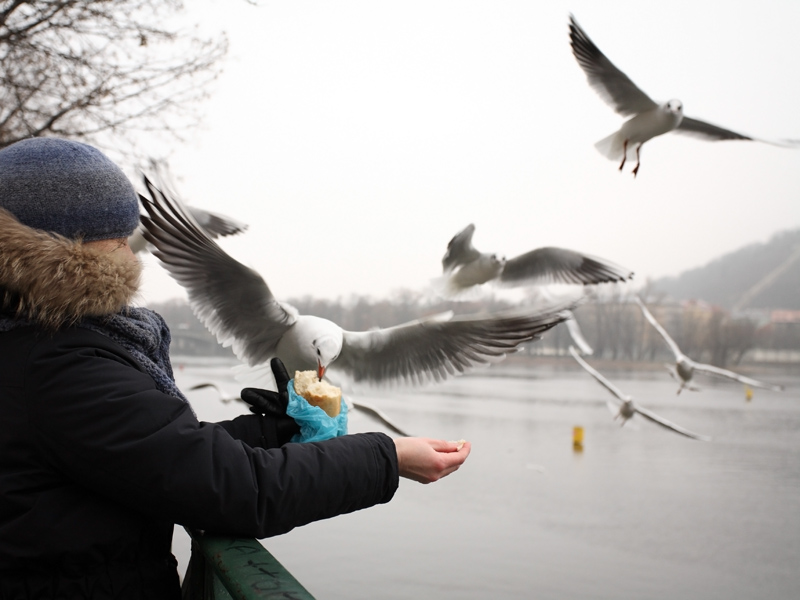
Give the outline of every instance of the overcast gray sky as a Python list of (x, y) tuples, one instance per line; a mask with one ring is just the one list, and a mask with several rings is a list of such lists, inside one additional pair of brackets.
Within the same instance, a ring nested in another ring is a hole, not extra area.
[[(543, 245), (561, 246), (604, 257), (635, 270), (637, 280), (674, 275), (750, 243), (767, 241), (777, 231), (800, 227), (800, 151), (751, 142), (707, 142), (669, 133), (645, 144), (638, 178), (597, 153), (593, 144), (618, 128), (623, 120), (589, 87), (568, 43), (567, 24), (570, 11), (602, 51), (654, 100), (681, 99), (686, 114), (757, 138), (800, 138), (800, 1), (710, 2), (436, 0), (279, 2), (196, 1), (188, 4), (187, 19), (228, 32), (232, 48), (224, 72), (206, 109), (205, 127), (174, 148), (171, 164), (178, 190), (187, 202), (249, 222), (249, 232), (220, 242), (229, 253), (260, 272), (279, 299), (307, 295), (331, 299), (355, 294), (384, 297), (401, 288), (421, 289), (438, 276), (448, 240), (471, 221), (476, 224), (475, 247), (512, 256)], [(146, 259), (144, 302), (160, 301), (184, 294), (152, 257)]]

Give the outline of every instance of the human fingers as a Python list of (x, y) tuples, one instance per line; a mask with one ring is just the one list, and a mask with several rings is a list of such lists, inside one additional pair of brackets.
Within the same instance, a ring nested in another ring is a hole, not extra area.
[(458, 469), (468, 455), (470, 450), (469, 443), (465, 443), (461, 450), (454, 449), (459, 444), (444, 441), (425, 438), (396, 438), (395, 442), (398, 455), (398, 465), (401, 476), (423, 483), (428, 483), (436, 481)]
[(426, 439), (426, 440), (433, 449), (438, 452), (450, 453), (451, 452), (459, 452), (467, 442), (463, 439), (456, 441), (449, 441), (434, 439)]
[(272, 357), (270, 364), (275, 379), (277, 387), (279, 393), (285, 391), (291, 378), (286, 369), (282, 361), (277, 357)]

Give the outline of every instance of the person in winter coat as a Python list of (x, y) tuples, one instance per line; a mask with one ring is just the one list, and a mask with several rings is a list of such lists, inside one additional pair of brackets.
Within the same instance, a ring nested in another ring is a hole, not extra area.
[[(381, 433), (348, 435), (317, 443), (287, 443), (296, 428), (290, 418), (278, 412), (246, 415), (224, 423), (199, 422), (174, 380), (169, 359), (170, 330), (154, 311), (132, 306), (142, 268), (126, 243), (139, 221), (138, 196), (120, 168), (92, 146), (54, 138), (31, 138), (0, 149), (0, 598), (180, 598), (179, 577), (170, 544), (175, 523), (213, 533), (260, 538), (281, 534), (307, 523), (391, 501), (401, 475), (427, 484), (455, 471), (469, 455), (470, 445), (418, 438), (391, 438)], [(278, 392), (253, 391), (268, 403), (280, 398)], [(273, 365), (277, 380), (285, 379), (279, 362)]]

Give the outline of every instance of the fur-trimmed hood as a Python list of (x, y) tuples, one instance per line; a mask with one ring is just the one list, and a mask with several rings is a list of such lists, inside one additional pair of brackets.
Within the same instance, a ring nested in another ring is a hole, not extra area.
[(135, 263), (119, 260), (109, 254), (99, 253), (80, 242), (23, 225), (9, 212), (0, 207), (0, 300), (5, 311), (14, 310), (17, 317), (34, 322), (48, 328), (56, 328), (74, 323), (84, 317), (112, 315), (130, 303), (138, 289), (141, 269)]

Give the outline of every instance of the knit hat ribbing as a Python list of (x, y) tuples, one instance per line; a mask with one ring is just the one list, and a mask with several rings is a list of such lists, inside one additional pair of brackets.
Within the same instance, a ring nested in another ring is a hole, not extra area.
[(0, 150), (0, 206), (14, 215), (21, 223), (34, 228), (57, 233), (71, 239), (82, 239), (86, 241), (128, 237), (139, 224), (139, 210), (138, 197), (132, 185), (121, 169), (97, 149), (82, 143), (62, 139), (41, 137), (22, 140)]

